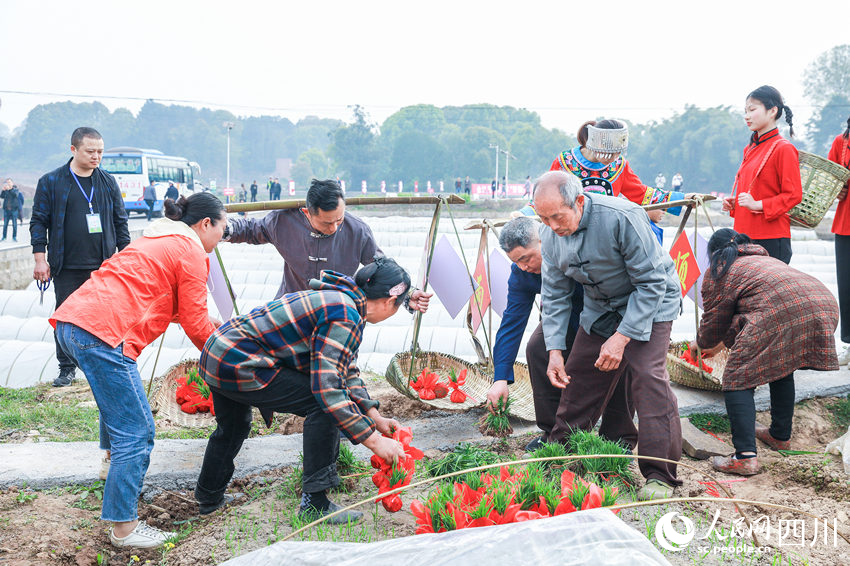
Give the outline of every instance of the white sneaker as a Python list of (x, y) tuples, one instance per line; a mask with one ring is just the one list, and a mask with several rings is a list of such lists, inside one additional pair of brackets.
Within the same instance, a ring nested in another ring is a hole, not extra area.
[(111, 461), (110, 452), (106, 451), (102, 457), (100, 469), (99, 474), (99, 479), (105, 481), (107, 478), (110, 467)]
[(158, 547), (162, 545), (169, 539), (177, 535), (173, 532), (163, 531), (154, 527), (147, 525), (145, 521), (140, 521), (132, 532), (125, 537), (119, 538), (114, 535), (114, 529), (110, 529), (109, 537), (112, 545), (119, 547), (152, 548)]
[(839, 366), (847, 365), (850, 361), (850, 346), (845, 346), (842, 352), (838, 354), (838, 362)]

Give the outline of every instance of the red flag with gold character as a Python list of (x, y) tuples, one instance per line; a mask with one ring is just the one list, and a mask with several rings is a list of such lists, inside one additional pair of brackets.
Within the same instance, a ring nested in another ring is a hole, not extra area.
[(684, 297), (700, 276), (701, 272), (689, 241), (685, 233), (683, 231), (674, 243), (669, 253), (673, 260), (677, 276), (681, 287), (682, 294)]
[(489, 308), (491, 300), (485, 260), (483, 252), (478, 257), (478, 259), (475, 270), (473, 274), (473, 279), (478, 286), (470, 300), (470, 304), (473, 332), (477, 332), (479, 326), (487, 309)]

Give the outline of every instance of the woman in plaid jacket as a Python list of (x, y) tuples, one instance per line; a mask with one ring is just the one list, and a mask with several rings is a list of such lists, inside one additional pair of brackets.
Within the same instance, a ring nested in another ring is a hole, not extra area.
[[(838, 306), (832, 294), (820, 281), (769, 256), (762, 246), (754, 244), (747, 235), (725, 228), (713, 234), (708, 246), (712, 264), (702, 287), (704, 310), (696, 342), (691, 343), (692, 355), (696, 358), (696, 344), (708, 358), (725, 346), (731, 348), (723, 376), (723, 388), (727, 411), (731, 424), (735, 454), (729, 457), (714, 456), (712, 464), (716, 470), (739, 475), (753, 475), (759, 471), (756, 455), (756, 437), (775, 450), (789, 449), (795, 396), (793, 372), (798, 369), (838, 370), (834, 338), (839, 316)], [(762, 384), (770, 384), (771, 426), (767, 427), (755, 422), (754, 389)]]
[[(224, 493), (234, 471), (234, 460), (251, 429), (251, 406), (257, 407), (269, 424), (274, 411), (304, 416), (301, 518), (324, 516), (340, 508), (327, 498), (326, 490), (340, 484), (336, 469), (340, 431), (354, 444), (362, 444), (386, 461), (405, 457), (401, 444), (383, 435), (401, 426), (396, 420), (380, 415), (378, 401), (371, 399), (355, 365), (365, 323), (378, 323), (394, 315), (402, 304), (425, 313), (430, 294), (420, 293), (413, 299), (409, 274), (394, 261), (381, 256), (351, 277), (329, 270), (322, 271), (320, 280), (310, 281), (311, 290), (290, 293), (221, 325), (204, 344), (199, 363), (200, 373), (210, 388), (215, 407), (217, 427), (210, 437), (195, 492), (201, 514), (209, 514), (234, 498)], [(362, 512), (348, 511), (328, 520), (332, 525), (361, 519)]]

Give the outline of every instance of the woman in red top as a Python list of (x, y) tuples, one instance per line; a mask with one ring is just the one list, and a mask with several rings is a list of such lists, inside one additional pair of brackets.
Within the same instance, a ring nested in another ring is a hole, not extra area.
[(114, 546), (146, 548), (159, 546), (175, 534), (151, 527), (138, 520), (137, 504), (154, 443), (154, 422), (137, 367), (136, 360), (141, 350), (163, 333), (171, 322), (178, 322), (196, 347), (201, 348), (217, 326), (208, 316), (206, 283), (209, 269), (208, 255), (221, 239), (226, 225), (226, 216), (222, 203), (210, 193), (198, 193), (177, 200), (165, 199), (165, 217), (150, 225), (143, 236), (103, 263), (90, 279), (57, 309), (51, 318), (60, 346), (85, 373), (100, 413), (101, 423), (101, 447), (111, 451), (111, 462), (104, 487), (101, 518), (114, 523), (109, 536)]
[(803, 199), (797, 149), (778, 133), (777, 120), (784, 115), (793, 138), (792, 111), (784, 103), (778, 90), (765, 84), (749, 94), (745, 104), (745, 120), (748, 127), (753, 133), (750, 143), (743, 152), (743, 160), (737, 174), (733, 195), (724, 199), (723, 210), (729, 211), (734, 220), (734, 231), (748, 235), (754, 242), (764, 247), (769, 255), (788, 264), (792, 255), (790, 237), (790, 220), (787, 213)]
[[(835, 251), (837, 275), (838, 295), (840, 308), (841, 334), (841, 340), (845, 343), (850, 343), (850, 199), (846, 198), (849, 184), (845, 184), (838, 196), (838, 203), (831, 231), (835, 234)], [(848, 118), (845, 132), (836, 136), (828, 155), (828, 159), (846, 168), (850, 168), (850, 118)]]

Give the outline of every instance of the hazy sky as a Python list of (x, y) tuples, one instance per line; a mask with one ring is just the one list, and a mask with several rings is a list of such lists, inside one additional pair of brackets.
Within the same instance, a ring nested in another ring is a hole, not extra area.
[(746, 94), (763, 83), (774, 85), (783, 93), (801, 128), (811, 112), (800, 85), (801, 72), (818, 54), (849, 40), (850, 4), (847, 0), (811, 0), (807, 2), (649, 1), (476, 1), (382, 2), (297, 1), (90, 1), (0, 0), (0, 122), (15, 129), (34, 105), (53, 101), (90, 99), (11, 93), (7, 91), (92, 95), (112, 109), (121, 106), (137, 111), (145, 99), (198, 101), (242, 115), (275, 114), (295, 119), (308, 114), (349, 119), (348, 105), (362, 104), (378, 123), (400, 107), (412, 104), (458, 105), (482, 102), (535, 109), (542, 115), (544, 125), (573, 132), (582, 121), (601, 115), (639, 121), (668, 116), (686, 105), (743, 107)]

